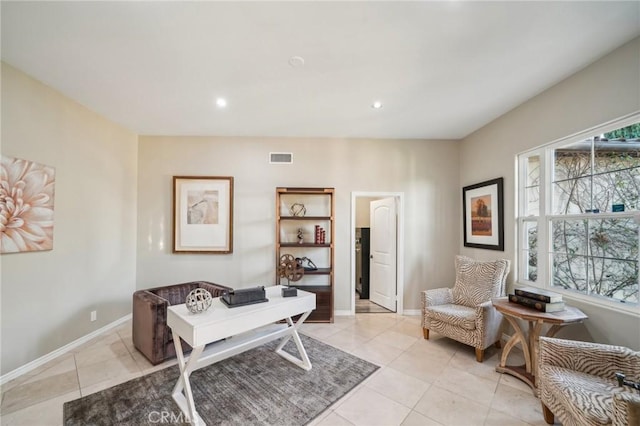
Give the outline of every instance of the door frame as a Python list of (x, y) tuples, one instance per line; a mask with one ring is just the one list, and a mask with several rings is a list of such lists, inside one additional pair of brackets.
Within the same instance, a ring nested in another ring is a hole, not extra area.
[(355, 315), (355, 293), (356, 285), (355, 281), (356, 271), (355, 246), (356, 212), (356, 199), (360, 197), (373, 198), (385, 198), (394, 197), (397, 203), (397, 250), (396, 254), (397, 258), (396, 281), (396, 313), (403, 314), (404, 310), (403, 302), (404, 286), (404, 192), (383, 192), (353, 191), (351, 194), (351, 219), (350, 232), (351, 236), (350, 249), (351, 269), (350, 292), (351, 297), (350, 310), (350, 315)]

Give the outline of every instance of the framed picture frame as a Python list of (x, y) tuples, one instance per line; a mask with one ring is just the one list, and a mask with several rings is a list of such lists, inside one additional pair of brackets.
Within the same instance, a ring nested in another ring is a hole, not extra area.
[(493, 250), (504, 251), (504, 228), (503, 195), (503, 177), (464, 187), (462, 191), (463, 203), (464, 246), (469, 247)]
[(228, 254), (233, 252), (233, 177), (203, 176), (173, 176), (173, 253), (195, 253)]

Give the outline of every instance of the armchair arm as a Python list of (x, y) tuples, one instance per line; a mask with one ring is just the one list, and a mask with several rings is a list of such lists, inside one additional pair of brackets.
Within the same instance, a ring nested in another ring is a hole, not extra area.
[(502, 330), (503, 315), (495, 309), (491, 301), (487, 301), (476, 306), (476, 330), (480, 331), (481, 340), (483, 348), (485, 348), (501, 340)]
[(425, 331), (424, 332), (425, 339), (428, 339), (428, 331), (429, 325), (426, 313), (428, 307), (446, 304), (453, 303), (453, 295), (450, 288), (439, 288), (422, 291), (421, 293), (422, 315), (421, 314), (422, 322), (422, 327)]
[(132, 339), (135, 347), (147, 357), (154, 365), (164, 360), (158, 357), (159, 348), (163, 348), (168, 338), (165, 334), (165, 329), (168, 301), (148, 291), (140, 290), (133, 293), (132, 325)]
[(568, 340), (546, 337), (540, 337), (540, 365), (551, 365), (615, 380), (615, 373), (620, 372), (627, 375), (635, 381), (640, 375), (640, 353), (624, 347), (595, 343)]
[(452, 292), (450, 288), (438, 288), (436, 289), (426, 290), (422, 292), (422, 304), (423, 310), (425, 307), (453, 303), (453, 297)]
[(640, 394), (629, 392), (615, 392), (613, 395), (613, 425), (635, 425), (640, 424)]

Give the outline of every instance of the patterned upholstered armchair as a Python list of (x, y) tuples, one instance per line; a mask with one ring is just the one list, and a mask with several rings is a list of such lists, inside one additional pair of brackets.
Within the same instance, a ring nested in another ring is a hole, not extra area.
[(495, 343), (499, 348), (502, 329), (502, 315), (492, 306), (491, 299), (505, 295), (506, 287), (506, 278), (510, 269), (510, 261), (504, 259), (486, 262), (476, 261), (470, 258), (462, 256), (456, 256), (455, 262), (456, 274), (456, 280), (453, 288), (441, 288), (422, 291), (422, 323), (424, 338), (428, 339), (430, 330), (475, 348), (477, 362), (483, 362), (485, 349)]
[(563, 426), (593, 426), (597, 425), (630, 426), (640, 425), (640, 392), (627, 385), (620, 386), (616, 378), (616, 373), (622, 373), (628, 381), (636, 382), (640, 381), (640, 353), (624, 347), (544, 337), (540, 337), (538, 376), (538, 390), (546, 423), (553, 424), (555, 416), (561, 421)]

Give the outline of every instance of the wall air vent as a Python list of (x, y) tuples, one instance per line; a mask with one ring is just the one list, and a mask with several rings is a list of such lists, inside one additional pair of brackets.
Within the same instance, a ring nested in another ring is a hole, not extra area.
[(269, 157), (269, 163), (272, 164), (292, 164), (293, 162), (293, 153), (277, 152), (270, 152)]

